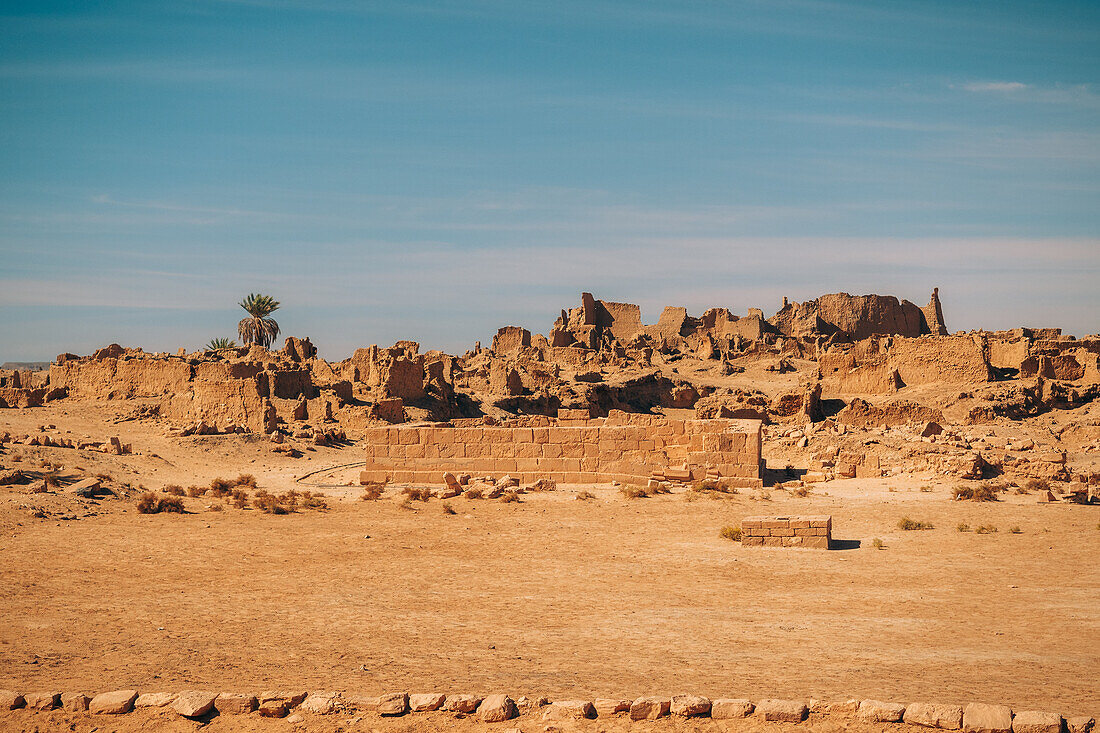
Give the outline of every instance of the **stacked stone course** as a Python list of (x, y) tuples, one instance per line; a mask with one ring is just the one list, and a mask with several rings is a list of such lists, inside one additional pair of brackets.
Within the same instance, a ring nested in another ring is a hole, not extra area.
[(655, 416), (614, 413), (611, 417), (585, 420), (570, 414), (569, 424), (538, 427), (455, 427), (449, 424), (422, 427), (404, 426), (367, 429), (365, 439), (366, 464), (361, 474), (362, 483), (387, 480), (400, 483), (437, 482), (444, 471), (499, 475), (506, 474), (525, 482), (547, 477), (562, 483), (597, 483), (615, 481), (634, 484), (647, 482), (654, 474), (663, 475), (671, 467), (682, 467), (694, 480), (716, 475), (746, 489), (761, 486), (761, 422), (754, 420), (675, 420)]
[(809, 516), (772, 517), (756, 516), (743, 518), (741, 525), (741, 541), (744, 546), (798, 547), (825, 549), (829, 549), (831, 538), (831, 516), (823, 515)]

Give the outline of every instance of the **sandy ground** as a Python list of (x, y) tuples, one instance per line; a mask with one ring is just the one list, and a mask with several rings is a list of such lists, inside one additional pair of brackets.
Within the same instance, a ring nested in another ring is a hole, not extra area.
[[(249, 510), (208, 511), (205, 499), (187, 499), (187, 515), (139, 515), (130, 501), (102, 500), (76, 521), (30, 518), (27, 504), (61, 499), (4, 489), (0, 499), (0, 688), (98, 691), (130, 687), (145, 691), (197, 688), (250, 691), (274, 688), (333, 689), (366, 695), (396, 690), (544, 694), (556, 699), (690, 692), (717, 697), (875, 698), (963, 703), (978, 700), (1074, 715), (1100, 713), (1097, 671), (1100, 667), (1100, 512), (1096, 507), (1036, 504), (1032, 495), (983, 504), (952, 502), (946, 486), (919, 477), (829, 482), (802, 499), (774, 489), (768, 501), (748, 495), (690, 500), (683, 494), (627, 501), (612, 487), (587, 487), (597, 498), (576, 502), (571, 490), (526, 495), (520, 504), (451, 499), (456, 515), (445, 514), (438, 499), (403, 510), (391, 489), (380, 502), (358, 502), (359, 487), (327, 488), (332, 510), (275, 516)], [(272, 455), (268, 444), (236, 436), (169, 441), (158, 428), (136, 421), (107, 426), (102, 410), (67, 408), (0, 412), (0, 430), (47, 422), (86, 436), (120, 435), (144, 455), (112, 457), (61, 449), (21, 449), (28, 461), (41, 456), (155, 487), (250, 472), (271, 492), (292, 488), (297, 475), (358, 460), (356, 448), (322, 448), (298, 460)], [(719, 530), (749, 514), (832, 514), (840, 550), (747, 549), (719, 537)], [(309, 481), (336, 486), (353, 479), (351, 467), (314, 475)], [(435, 730), (425, 721), (380, 724), (376, 717), (369, 728)], [(932, 531), (897, 530), (902, 515), (934, 524)], [(674, 729), (716, 730), (719, 722), (659, 724)], [(958, 533), (957, 524), (997, 526), (994, 534)], [(0, 720), (5, 729), (25, 726), (17, 711)], [(160, 723), (135, 719), (124, 724), (160, 730)], [(472, 723), (448, 720), (459, 731)]]

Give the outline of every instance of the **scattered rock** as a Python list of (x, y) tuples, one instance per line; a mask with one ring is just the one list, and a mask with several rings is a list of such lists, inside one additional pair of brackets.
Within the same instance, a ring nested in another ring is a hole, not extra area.
[(575, 700), (569, 701), (557, 701), (550, 703), (543, 712), (542, 719), (546, 721), (557, 720), (586, 719), (596, 717), (596, 711), (591, 701)]
[(226, 714), (245, 714), (251, 712), (257, 708), (257, 698), (251, 695), (225, 692), (219, 694), (215, 700), (215, 707), (219, 713)]
[(760, 701), (756, 706), (756, 712), (760, 713), (766, 721), (785, 722), (800, 722), (805, 719), (807, 712), (807, 706), (800, 701), (766, 699)]
[(379, 697), (377, 712), (384, 716), (399, 716), (405, 714), (408, 709), (408, 697), (407, 693), (388, 693)]
[(68, 692), (61, 694), (60, 699), (61, 707), (68, 712), (83, 712), (88, 710), (90, 701), (89, 697), (82, 693)]
[(1012, 728), (1012, 711), (1007, 706), (976, 703), (970, 703), (964, 708), (962, 726), (967, 733), (1009, 733)]
[(449, 712), (465, 713), (463, 714), (473, 713), (481, 702), (482, 698), (477, 696), (476, 695), (447, 695), (442, 709)]
[(45, 711), (52, 710), (58, 706), (60, 702), (61, 693), (53, 692), (37, 692), (24, 694), (24, 703), (26, 708), (30, 710)]
[(133, 708), (133, 704), (138, 696), (138, 692), (134, 690), (120, 690), (100, 694), (93, 697), (89, 705), (90, 712), (101, 714), (124, 714), (130, 712)]
[(177, 694), (171, 706), (178, 714), (184, 717), (193, 718), (202, 716), (214, 709), (217, 694), (203, 691), (187, 690)]
[(440, 709), (443, 705), (447, 698), (445, 694), (431, 693), (424, 694), (411, 694), (409, 697), (409, 708), (411, 712), (421, 712), (434, 711)]
[(134, 702), (134, 708), (163, 707), (169, 705), (175, 698), (174, 693), (161, 692), (159, 693), (144, 693), (139, 695)]
[(308, 693), (301, 707), (308, 712), (322, 715), (336, 713), (340, 699), (340, 694), (337, 692), (315, 692)]
[(632, 702), (631, 700), (598, 698), (594, 701), (593, 706), (598, 717), (606, 717), (623, 712), (629, 712)]
[(1066, 726), (1068, 733), (1089, 733), (1093, 730), (1095, 721), (1092, 717), (1081, 716), (1066, 719)]
[(897, 703), (885, 702), (867, 699), (860, 702), (857, 712), (859, 718), (875, 722), (897, 722), (901, 721), (905, 711), (905, 706)]
[(670, 705), (670, 713), (684, 717), (693, 717), (703, 715), (710, 712), (712, 705), (711, 700), (705, 697), (690, 695), (676, 695), (671, 698)]
[(1015, 713), (1012, 722), (1012, 733), (1061, 733), (1062, 727), (1062, 718), (1059, 714), (1039, 711), (1023, 711)]
[(481, 721), (488, 723), (503, 722), (514, 717), (518, 714), (514, 701), (505, 694), (488, 695), (478, 707), (477, 714)]
[(752, 713), (754, 709), (753, 703), (747, 699), (716, 699), (712, 701), (711, 710), (711, 715), (712, 719), (729, 719), (742, 718), (746, 717)]
[(961, 706), (933, 704), (927, 703), (911, 703), (907, 706), (902, 720), (908, 724), (939, 728), (949, 730), (958, 730), (962, 724), (963, 710)]
[(668, 698), (652, 697), (639, 697), (632, 702), (629, 712), (631, 720), (654, 720), (669, 713), (671, 702)]

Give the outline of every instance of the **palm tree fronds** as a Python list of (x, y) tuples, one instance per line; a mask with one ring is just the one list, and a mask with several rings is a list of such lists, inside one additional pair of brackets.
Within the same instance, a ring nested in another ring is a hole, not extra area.
[(212, 338), (205, 346), (204, 349), (208, 351), (217, 351), (234, 348), (236, 345), (234, 340), (223, 337)]

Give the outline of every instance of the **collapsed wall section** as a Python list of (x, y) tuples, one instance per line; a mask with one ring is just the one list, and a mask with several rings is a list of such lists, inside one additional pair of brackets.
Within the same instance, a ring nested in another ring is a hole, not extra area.
[(638, 484), (671, 468), (682, 467), (698, 480), (715, 473), (741, 487), (761, 487), (761, 423), (757, 420), (681, 420), (642, 415), (620, 415), (616, 420), (598, 419), (546, 427), (455, 427), (448, 424), (418, 427), (400, 426), (367, 429), (365, 437), (366, 464), (361, 474), (362, 483), (378, 481), (439, 483), (443, 472), (501, 475), (508, 474), (523, 482), (547, 478), (564, 483), (601, 483), (613, 481)]

